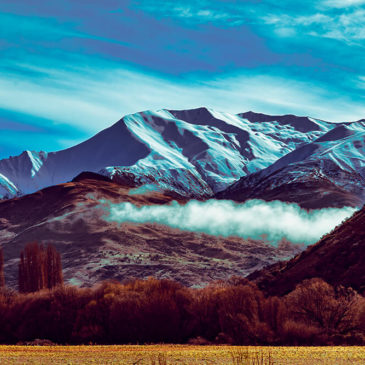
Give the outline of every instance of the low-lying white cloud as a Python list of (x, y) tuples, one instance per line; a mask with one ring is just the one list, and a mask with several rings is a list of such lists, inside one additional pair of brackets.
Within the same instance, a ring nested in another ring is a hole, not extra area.
[(309, 211), (302, 209), (297, 204), (287, 204), (279, 201), (269, 202), (258, 200), (253, 200), (240, 204), (231, 201), (209, 200), (205, 202), (191, 201), (185, 205), (181, 205), (175, 202), (169, 205), (155, 205), (138, 207), (130, 203), (123, 203), (115, 204), (103, 201), (103, 206), (106, 213), (104, 219), (108, 221), (115, 221), (119, 223), (131, 222), (136, 223), (157, 223), (184, 230), (222, 236), (236, 236), (244, 238), (265, 239), (274, 243), (278, 242), (282, 239), (286, 239), (294, 243), (302, 243), (311, 244), (315, 242), (323, 235), (329, 232), (336, 226), (354, 213), (356, 209), (348, 207), (342, 208), (332, 208)]

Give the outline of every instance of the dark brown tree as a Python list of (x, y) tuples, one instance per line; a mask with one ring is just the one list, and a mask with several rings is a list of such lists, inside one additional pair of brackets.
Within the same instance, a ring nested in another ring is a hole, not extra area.
[(20, 260), (18, 268), (18, 278), (19, 292), (26, 292), (26, 279), (27, 275), (25, 271), (26, 270), (24, 257), (24, 253), (22, 251), (20, 255)]
[(4, 287), (5, 286), (4, 269), (4, 268), (3, 251), (1, 247), (0, 250), (0, 287)]
[(63, 280), (61, 260), (60, 254), (57, 251), (52, 245), (48, 245), (46, 250), (42, 244), (41, 246), (37, 242), (26, 244), (24, 251), (21, 251), (19, 267), (19, 292), (34, 292), (46, 288), (50, 289), (60, 284), (63, 284)]
[(287, 302), (293, 317), (298, 320), (312, 326), (316, 326), (329, 335), (336, 333), (343, 334), (355, 329), (357, 325), (357, 317), (359, 310), (358, 306), (359, 302), (359, 296), (351, 289), (346, 289), (342, 287), (335, 288), (318, 278), (313, 278), (302, 282), (301, 284), (297, 285), (296, 289), (287, 296)]
[(45, 275), (46, 283), (46, 287), (50, 289), (60, 284), (63, 284), (62, 266), (61, 261), (61, 257), (53, 245), (48, 245), (46, 252), (46, 268), (45, 266), (46, 271)]

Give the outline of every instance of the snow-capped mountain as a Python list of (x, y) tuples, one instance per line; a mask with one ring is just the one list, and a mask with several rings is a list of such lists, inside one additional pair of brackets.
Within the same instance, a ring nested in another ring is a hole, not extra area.
[(363, 120), (358, 122), (338, 124), (331, 130), (314, 141), (299, 147), (292, 152), (286, 155), (267, 168), (242, 178), (217, 196), (221, 198), (230, 198), (240, 201), (255, 198), (270, 200), (282, 200), (299, 203), (303, 207), (311, 208), (353, 206), (361, 206), (365, 201), (365, 124)]
[(25, 151), (21, 155), (0, 160), (0, 199), (30, 193), (45, 187), (69, 181), (83, 171), (99, 172), (111, 178), (115, 181), (127, 179), (137, 185), (146, 184), (151, 187), (172, 191), (184, 196), (195, 197), (206, 197), (223, 190), (239, 179), (268, 167), (284, 156), (305, 144), (312, 142), (336, 127), (336, 124), (305, 117), (297, 117), (292, 115), (280, 116), (269, 116), (251, 112), (237, 115), (219, 112), (204, 107), (191, 110), (175, 111), (171, 110), (149, 111), (128, 115), (113, 125), (86, 141), (71, 148), (56, 152), (43, 152)]

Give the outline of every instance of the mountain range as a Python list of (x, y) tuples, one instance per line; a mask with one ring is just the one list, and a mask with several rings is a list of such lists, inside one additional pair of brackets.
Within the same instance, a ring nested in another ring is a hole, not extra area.
[(364, 200), (365, 168), (363, 162), (365, 126), (364, 121), (348, 123), (332, 123), (308, 117), (299, 117), (292, 115), (272, 116), (250, 112), (241, 114), (224, 113), (205, 108), (188, 110), (172, 110), (148, 111), (127, 115), (113, 125), (86, 141), (68, 149), (55, 152), (24, 151), (21, 155), (0, 160), (0, 196), (4, 199), (31, 193), (48, 186), (68, 182), (83, 171), (97, 172), (117, 182), (151, 187), (173, 192), (185, 197), (202, 199), (214, 196), (242, 201), (252, 198), (273, 199), (296, 202), (306, 207), (359, 206)]

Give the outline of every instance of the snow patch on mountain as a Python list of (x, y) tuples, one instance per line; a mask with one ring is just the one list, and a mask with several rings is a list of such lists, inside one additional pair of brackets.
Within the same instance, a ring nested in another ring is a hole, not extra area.
[[(11, 157), (7, 159), (0, 160), (0, 173), (7, 178), (8, 181), (11, 181), (18, 193), (27, 193), (35, 191), (43, 187), (43, 184), (39, 184), (36, 177), (38, 176), (42, 167), (47, 159), (47, 153), (42, 151), (38, 152), (34, 151), (25, 151), (20, 155), (15, 157)], [(12, 192), (10, 196), (14, 195)]]
[(17, 188), (8, 178), (1, 174), (0, 175), (0, 199), (6, 199), (12, 197), (13, 197), (19, 194), (19, 192)]

